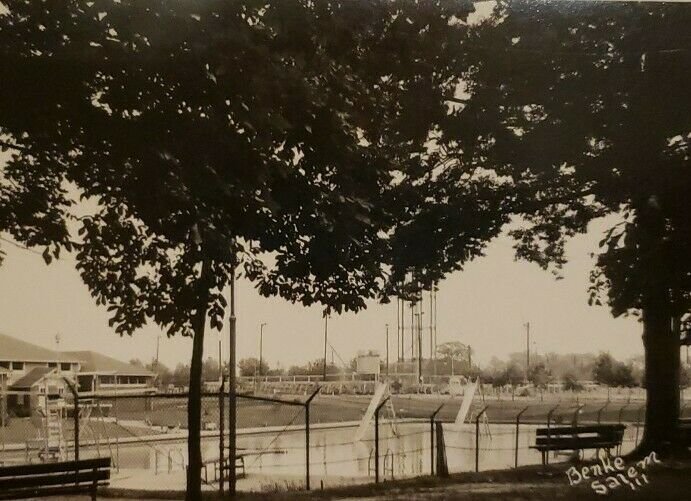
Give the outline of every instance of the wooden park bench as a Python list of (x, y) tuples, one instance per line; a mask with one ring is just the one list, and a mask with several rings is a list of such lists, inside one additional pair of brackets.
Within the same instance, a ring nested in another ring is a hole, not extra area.
[(0, 467), (0, 499), (39, 498), (52, 495), (90, 493), (92, 499), (96, 499), (97, 489), (108, 484), (110, 476), (111, 457), (73, 461), (17, 465)]
[(600, 424), (598, 425), (560, 426), (541, 428), (536, 429), (536, 444), (530, 448), (538, 450), (542, 453), (542, 464), (547, 464), (549, 451), (573, 451), (577, 453), (586, 449), (605, 450), (611, 455), (611, 449), (621, 446), (625, 429), (625, 424)]

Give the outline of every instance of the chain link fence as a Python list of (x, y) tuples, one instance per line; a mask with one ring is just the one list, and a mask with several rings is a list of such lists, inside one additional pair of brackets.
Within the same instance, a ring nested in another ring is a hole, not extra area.
[[(225, 490), (234, 465), (239, 491), (297, 490), (380, 481), (438, 473), (509, 468), (541, 462), (541, 454), (535, 449), (537, 428), (620, 423), (626, 425), (619, 453), (630, 452), (643, 437), (644, 401), (630, 399), (603, 401), (576, 398), (557, 401), (488, 398), (477, 395), (462, 423), (455, 423), (462, 403), (460, 398), (436, 395), (390, 395), (373, 407), (371, 395), (342, 393), (322, 394), (314, 383), (305, 382), (280, 391), (267, 387), (244, 388), (247, 393), (236, 393), (236, 450), (234, 460), (229, 460), (229, 396), (226, 391), (202, 394), (202, 476), (205, 490)], [(63, 396), (53, 402), (31, 392), (6, 392), (2, 397), (0, 436), (0, 464), (5, 465), (103, 457), (112, 458), (112, 486), (128, 489), (184, 491), (187, 461), (187, 394)], [(552, 460), (563, 461), (569, 457), (551, 454)], [(691, 415), (691, 409), (682, 405), (682, 416)]]

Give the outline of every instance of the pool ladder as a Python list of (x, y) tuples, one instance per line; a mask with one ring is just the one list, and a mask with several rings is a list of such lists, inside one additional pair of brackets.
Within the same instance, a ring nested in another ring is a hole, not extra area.
[[(388, 448), (383, 456), (383, 478), (387, 477), (386, 476), (387, 472), (389, 473), (392, 480), (394, 479), (394, 456), (393, 452)], [(368, 462), (368, 476), (372, 476), (375, 472), (375, 464), (374, 449), (371, 449), (369, 453)]]
[(155, 454), (154, 463), (154, 474), (157, 475), (160, 471), (162, 472), (166, 470), (159, 470), (159, 455), (162, 455), (167, 461), (167, 473), (170, 474), (174, 469), (174, 454), (178, 455), (180, 460), (181, 470), (184, 471), (186, 470), (185, 457), (181, 449), (169, 449), (167, 452), (167, 456), (164, 452), (157, 450), (159, 449), (154, 449), (154, 456)]

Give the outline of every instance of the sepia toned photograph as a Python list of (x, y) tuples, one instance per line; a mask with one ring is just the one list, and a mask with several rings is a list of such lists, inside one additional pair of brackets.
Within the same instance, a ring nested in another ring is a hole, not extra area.
[(606, 498), (659, 501), (691, 498), (691, 1), (578, 0), (0, 0), (0, 499), (89, 500), (348, 500), (571, 501)]

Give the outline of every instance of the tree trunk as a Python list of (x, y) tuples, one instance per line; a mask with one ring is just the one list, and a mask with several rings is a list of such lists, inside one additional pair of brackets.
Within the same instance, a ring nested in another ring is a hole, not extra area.
[(678, 334), (672, 329), (673, 307), (673, 294), (670, 287), (673, 276), (668, 273), (668, 266), (661, 242), (664, 242), (667, 231), (665, 219), (654, 202), (647, 200), (637, 208), (636, 229), (634, 235), (640, 243), (639, 254), (641, 258), (639, 266), (647, 269), (641, 304), (643, 324), (643, 341), (645, 353), (646, 407), (644, 435), (641, 442), (634, 454), (646, 454), (654, 451), (661, 455), (670, 455), (676, 450), (679, 411), (680, 341)]
[(679, 361), (680, 343), (673, 330), (668, 298), (663, 291), (654, 300), (646, 301), (643, 311), (645, 362), (646, 400), (645, 426), (643, 438), (636, 452), (644, 454), (655, 451), (659, 454), (669, 454), (674, 449), (678, 427), (678, 419), (680, 407), (679, 389), (680, 359)]
[[(193, 319), (193, 347), (190, 370), (189, 383), (188, 406), (188, 461), (186, 495), (185, 500), (194, 501), (201, 499), (201, 475), (202, 459), (200, 438), (201, 438), (202, 375), (204, 334), (206, 323), (206, 317), (208, 302), (208, 291), (204, 291), (200, 296), (198, 309)], [(207, 283), (203, 279), (208, 269), (208, 263), (202, 263), (202, 284)]]

